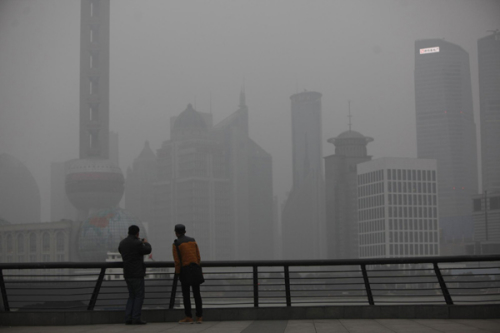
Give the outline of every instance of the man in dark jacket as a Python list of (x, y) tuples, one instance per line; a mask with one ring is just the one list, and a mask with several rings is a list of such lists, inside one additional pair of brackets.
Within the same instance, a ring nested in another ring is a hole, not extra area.
[(129, 297), (127, 303), (125, 316), (126, 324), (139, 325), (147, 324), (141, 320), (141, 311), (145, 293), (144, 280), (146, 269), (144, 263), (144, 255), (150, 254), (152, 250), (151, 246), (146, 239), (139, 239), (139, 227), (135, 225), (131, 225), (128, 230), (128, 237), (121, 241), (118, 248), (123, 260), (123, 268), (124, 276), (129, 292)]

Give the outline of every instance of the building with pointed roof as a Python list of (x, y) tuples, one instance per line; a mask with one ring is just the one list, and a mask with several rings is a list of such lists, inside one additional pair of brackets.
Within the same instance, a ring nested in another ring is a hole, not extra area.
[(351, 125), (349, 125), (349, 130), (342, 133), (337, 137), (329, 139), (328, 142), (335, 145), (335, 154), (325, 157), (325, 210), (327, 246), (327, 259), (353, 259), (359, 257), (358, 244), (357, 181), (356, 168), (357, 164), (371, 160), (371, 156), (367, 155), (367, 144), (373, 140), (373, 138), (367, 137), (356, 131), (351, 130)]

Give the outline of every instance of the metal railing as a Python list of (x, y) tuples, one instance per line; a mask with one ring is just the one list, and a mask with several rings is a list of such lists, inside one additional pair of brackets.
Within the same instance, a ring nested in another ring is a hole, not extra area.
[[(500, 255), (477, 256), (401, 258), (380, 259), (279, 261), (220, 261), (202, 262), (206, 282), (202, 286), (203, 307), (244, 307), (338, 305), (445, 304), (500, 304)], [(0, 263), (0, 289), (3, 307), (1, 311), (92, 310), (111, 310), (124, 308), (128, 294), (122, 271), (123, 263), (80, 263), (63, 262), (59, 263)], [(173, 262), (147, 262), (146, 297), (143, 309), (171, 309), (179, 306), (182, 298), (173, 269)]]

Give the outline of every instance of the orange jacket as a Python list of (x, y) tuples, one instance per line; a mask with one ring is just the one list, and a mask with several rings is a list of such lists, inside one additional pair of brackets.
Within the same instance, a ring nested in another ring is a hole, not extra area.
[(176, 240), (172, 246), (172, 251), (175, 264), (175, 273), (180, 274), (181, 267), (180, 262), (176, 246), (176, 242), (178, 244), (182, 259), (182, 266), (187, 266), (191, 263), (195, 263), (199, 265), (201, 260), (198, 246), (194, 238), (189, 237), (184, 235)]

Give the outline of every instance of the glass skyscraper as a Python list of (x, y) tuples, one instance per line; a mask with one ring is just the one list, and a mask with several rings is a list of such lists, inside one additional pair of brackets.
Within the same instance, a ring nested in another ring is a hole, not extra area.
[(471, 199), (478, 192), (476, 133), (473, 111), (469, 58), (468, 53), (459, 46), (440, 39), (429, 39), (415, 41), (415, 101), (417, 144), (417, 152), (418, 158), (436, 159), (438, 172), (440, 226), (443, 230), (443, 236), (445, 240), (471, 238), (473, 234)]

